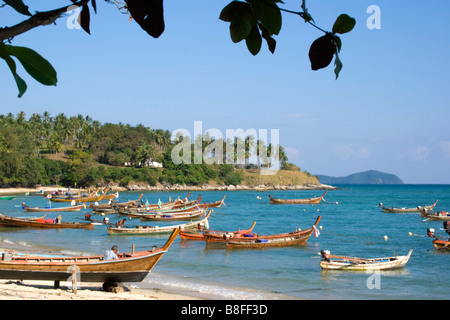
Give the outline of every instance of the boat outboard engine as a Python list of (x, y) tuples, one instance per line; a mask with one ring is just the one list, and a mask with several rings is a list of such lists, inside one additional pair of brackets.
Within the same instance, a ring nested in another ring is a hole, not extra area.
[(435, 233), (433, 232), (436, 231), (432, 228), (427, 228), (427, 233), (428, 237), (432, 238), (435, 237)]

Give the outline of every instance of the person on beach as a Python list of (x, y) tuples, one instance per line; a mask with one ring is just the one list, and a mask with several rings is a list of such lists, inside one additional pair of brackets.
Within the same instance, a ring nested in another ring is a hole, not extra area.
[(103, 260), (111, 260), (118, 259), (117, 252), (118, 254), (118, 247), (115, 245), (113, 245), (111, 249), (112, 250), (107, 250), (104, 255)]

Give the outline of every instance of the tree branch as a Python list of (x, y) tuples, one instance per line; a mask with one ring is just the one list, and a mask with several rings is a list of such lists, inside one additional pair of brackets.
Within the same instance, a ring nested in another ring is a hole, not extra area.
[(42, 12), (38, 12), (28, 19), (22, 22), (11, 27), (0, 28), (0, 41), (11, 39), (36, 27), (50, 24), (60, 18), (62, 14), (66, 12), (69, 7), (74, 5), (80, 7), (87, 4), (91, 0), (82, 0), (61, 8), (49, 11)]

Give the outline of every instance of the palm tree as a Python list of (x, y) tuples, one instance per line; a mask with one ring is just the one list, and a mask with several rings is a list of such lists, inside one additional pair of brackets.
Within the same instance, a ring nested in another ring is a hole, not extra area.
[(247, 165), (249, 164), (249, 160), (251, 156), (255, 150), (256, 144), (256, 140), (255, 136), (251, 135), (250, 135), (245, 138), (245, 161)]

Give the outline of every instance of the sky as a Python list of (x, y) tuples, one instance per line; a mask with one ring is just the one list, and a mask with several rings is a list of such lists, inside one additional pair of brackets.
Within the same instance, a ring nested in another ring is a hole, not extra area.
[[(285, 148), (290, 162), (313, 174), (343, 176), (368, 170), (376, 170), (397, 175), (406, 184), (450, 184), (450, 128), (449, 54), (450, 1), (382, 0), (307, 0), (306, 4), (317, 25), (330, 31), (335, 20), (343, 12), (357, 20), (354, 30), (341, 36), (343, 68), (337, 81), (332, 66), (312, 72), (308, 56), (309, 46), (324, 33), (307, 24), (295, 14), (283, 13), (283, 23), (274, 54), (270, 53), (264, 41), (260, 54), (254, 56), (249, 53), (244, 42), (232, 43), (229, 33), (229, 24), (218, 19), (220, 13), (230, 0), (164, 1), (166, 30), (157, 40), (151, 37), (114, 6), (103, 1), (97, 1), (98, 13), (91, 12), (90, 36), (81, 29), (69, 28), (73, 12), (61, 18), (53, 25), (36, 28), (15, 38), (12, 45), (30, 47), (49, 60), (58, 73), (58, 86), (43, 86), (32, 79), (18, 64), (18, 73), (27, 82), (28, 88), (22, 99), (17, 97), (18, 90), (6, 63), (0, 61), (0, 114), (25, 112), (26, 116), (47, 111), (53, 116), (63, 113), (67, 116), (82, 114), (104, 123), (142, 124), (147, 127), (173, 131), (182, 128), (194, 133), (194, 121), (201, 121), (203, 131), (214, 127), (225, 134), (226, 129), (279, 130), (279, 142)], [(32, 12), (54, 9), (69, 4), (69, 0), (49, 0), (44, 2), (26, 1)], [(10, 26), (21, 21), (24, 17), (5, 7), (0, 9), (3, 26)], [(368, 28), (367, 21), (374, 17), (372, 11), (366, 12), (372, 4), (380, 9), (379, 29)], [(300, 12), (301, 0), (285, 0), (281, 7)]]

